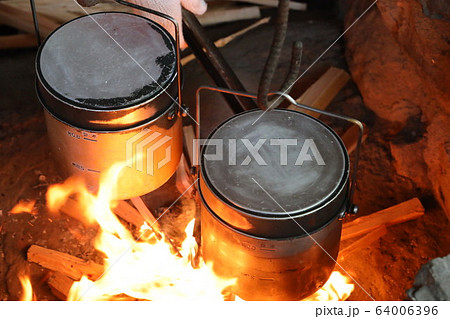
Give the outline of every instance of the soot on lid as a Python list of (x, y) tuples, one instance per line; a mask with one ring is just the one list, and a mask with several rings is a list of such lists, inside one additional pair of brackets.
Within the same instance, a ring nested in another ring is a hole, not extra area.
[(266, 113), (258, 120), (263, 111), (258, 110), (238, 114), (222, 124), (210, 135), (208, 144), (203, 148), (202, 157), (203, 176), (214, 192), (229, 204), (255, 215), (268, 216), (283, 216), (301, 214), (310, 210), (331, 199), (342, 186), (348, 169), (348, 162), (342, 143), (332, 130), (317, 120), (295, 111), (277, 109)]
[(160, 94), (173, 80), (176, 74), (176, 68), (175, 47), (173, 41), (165, 30), (157, 24), (147, 19), (132, 14), (108, 12), (96, 14), (79, 18), (64, 25), (55, 31), (44, 44), (38, 62), (38, 67), (42, 80), (47, 88), (60, 98), (76, 105), (90, 109), (117, 109), (142, 103)]

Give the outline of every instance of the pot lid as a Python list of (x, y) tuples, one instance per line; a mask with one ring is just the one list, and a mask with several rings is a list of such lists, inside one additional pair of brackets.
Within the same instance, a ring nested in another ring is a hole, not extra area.
[(37, 61), (38, 77), (48, 91), (59, 99), (81, 108), (93, 110), (114, 110), (121, 109), (145, 102), (161, 94), (174, 79), (176, 72), (176, 61), (174, 40), (166, 30), (156, 23), (150, 20), (133, 14), (116, 12), (105, 12), (82, 17), (71, 21), (60, 27), (49, 36), (41, 47)]
[(277, 109), (264, 113), (260, 110), (253, 110), (234, 116), (222, 124), (209, 136), (207, 144), (203, 149), (201, 161), (203, 178), (210, 189), (227, 204), (251, 215), (280, 218), (303, 214), (327, 203), (343, 188), (348, 177), (348, 156), (340, 139), (330, 128), (320, 121), (300, 112), (283, 109)]

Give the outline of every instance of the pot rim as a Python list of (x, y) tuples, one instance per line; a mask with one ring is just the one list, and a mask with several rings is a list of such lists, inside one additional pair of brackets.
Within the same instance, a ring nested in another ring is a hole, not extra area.
[[(281, 241), (292, 240), (299, 239), (303, 237), (309, 237), (327, 227), (337, 219), (339, 219), (339, 213), (330, 219), (324, 224), (317, 228), (311, 231), (306, 232), (299, 227), (299, 228), (304, 234), (286, 237), (277, 237), (273, 238), (265, 237), (261, 237), (243, 232), (242, 230), (235, 228), (222, 219), (216, 213), (212, 211), (211, 207), (207, 204), (200, 190), (200, 195), (201, 203), (212, 217), (216, 220), (222, 225), (228, 229), (241, 235), (247, 237), (257, 240), (268, 241), (266, 242)], [(341, 209), (340, 212), (345, 210), (345, 206), (344, 209)], [(289, 219), (293, 219), (292, 217), (288, 217)]]
[[(300, 210), (292, 212), (283, 211), (267, 213), (254, 211), (246, 210), (234, 204), (214, 188), (204, 169), (202, 169), (205, 158), (204, 154), (206, 147), (201, 150), (200, 169), (200, 174), (209, 191), (225, 205), (243, 215), (246, 217), (260, 219), (269, 221), (280, 220), (285, 220), (293, 218), (308, 216), (315, 213), (330, 204), (334, 202), (337, 198), (341, 196), (341, 192), (345, 190), (345, 188), (349, 182), (350, 172), (350, 163), (348, 153), (341, 139), (333, 129), (323, 122), (307, 114), (293, 110), (285, 109), (276, 109), (282, 111), (300, 113), (310, 119), (315, 121), (329, 131), (337, 139), (344, 156), (344, 172), (341, 180), (335, 190), (318, 202)], [(213, 135), (216, 132), (228, 122), (236, 117), (252, 112), (259, 111), (259, 108), (242, 112), (231, 117), (224, 121), (209, 134), (206, 140), (210, 140)], [(348, 198), (348, 190), (345, 195), (345, 199)], [(344, 200), (345, 205), (348, 200)]]
[[(138, 130), (155, 122), (159, 120), (165, 116), (173, 109), (177, 110), (177, 105), (175, 101), (163, 112), (157, 116), (149, 119), (145, 122), (125, 128), (121, 128), (116, 130), (102, 130), (88, 129), (76, 126), (60, 118), (51, 111), (48, 108), (43, 102), (39, 92), (37, 89), (37, 96), (39, 101), (43, 107), (45, 111), (49, 113), (54, 118), (62, 123), (75, 129), (81, 130), (86, 132), (90, 132), (98, 134), (122, 133), (133, 130)], [(170, 121), (175, 121), (179, 117), (176, 111), (175, 114), (175, 118)]]
[[(80, 111), (97, 113), (114, 113), (120, 111), (125, 111), (123, 112), (131, 111), (138, 109), (155, 100), (164, 93), (168, 94), (171, 100), (177, 101), (178, 97), (174, 99), (167, 91), (171, 87), (175, 84), (175, 80), (177, 76), (176, 66), (166, 88), (162, 88), (160, 85), (156, 93), (152, 97), (145, 100), (138, 101), (137, 104), (130, 105), (126, 107), (118, 108), (99, 109), (97, 108), (88, 108), (77, 102), (64, 97), (54, 90), (44, 78), (41, 70), (40, 61), (42, 51), (46, 43), (52, 36), (54, 34), (68, 24), (74, 21), (94, 15), (107, 14), (123, 14), (133, 16), (144, 19), (150, 22), (159, 29), (162, 33), (166, 35), (175, 53), (176, 47), (175, 40), (169, 32), (158, 23), (145, 17), (133, 13), (113, 11), (106, 11), (102, 12), (98, 12), (81, 16), (66, 22), (51, 32), (45, 39), (40, 46), (37, 53), (35, 61), (35, 65), (37, 80), (41, 83), (43, 88), (57, 101), (67, 105), (69, 107)], [(175, 61), (175, 67), (177, 62)]]

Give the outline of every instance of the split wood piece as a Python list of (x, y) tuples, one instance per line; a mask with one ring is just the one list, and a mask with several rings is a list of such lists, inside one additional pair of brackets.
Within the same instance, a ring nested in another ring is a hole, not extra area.
[(145, 220), (141, 213), (135, 209), (132, 205), (123, 200), (119, 200), (112, 203), (111, 208), (112, 211), (118, 216), (127, 222), (133, 225), (138, 229), (140, 229), (144, 223), (146, 221)]
[(194, 160), (194, 149), (195, 131), (193, 125), (183, 126), (184, 152), (188, 161), (188, 165), (191, 167), (195, 165)]
[(178, 249), (175, 245), (170, 238), (164, 237), (160, 226), (157, 220), (150, 211), (146, 205), (140, 197), (136, 197), (131, 199), (132, 203), (141, 214), (147, 223), (152, 229), (159, 241), (160, 239), (165, 238), (167, 243), (171, 246), (172, 252), (179, 257), (182, 257)]
[(158, 240), (159, 239), (163, 238), (161, 228), (158, 222), (154, 216), (143, 201), (141, 197), (133, 197), (135, 198), (131, 198), (131, 201), (136, 208), (150, 227), (151, 227), (157, 236)]
[[(313, 107), (317, 109), (324, 110), (328, 106), (338, 93), (346, 84), (350, 78), (349, 74), (345, 71), (331, 66), (324, 74), (301, 95), (296, 101), (298, 103)], [(299, 110), (302, 112), (312, 116), (318, 118), (321, 114), (299, 108), (294, 105), (291, 105), (286, 108), (293, 110)]]
[(93, 262), (84, 260), (65, 253), (35, 245), (32, 245), (28, 250), (27, 257), (28, 261), (36, 263), (49, 270), (58, 271), (75, 280), (80, 280), (83, 275), (87, 276), (89, 279), (94, 281), (101, 276), (104, 271), (104, 266)]
[[(341, 136), (341, 140), (342, 140), (349, 154), (353, 152), (356, 149), (358, 141), (359, 133), (360, 133), (359, 129), (360, 128), (355, 125), (351, 125)], [(363, 124), (364, 128), (364, 130), (361, 143), (363, 143), (366, 139), (368, 135), (368, 131), (367, 127)]]
[(424, 208), (418, 198), (414, 198), (409, 200), (369, 215), (358, 218), (350, 222), (343, 224), (342, 234), (341, 239), (344, 240), (365, 234), (381, 226), (388, 226), (419, 218), (424, 214)]
[(387, 234), (387, 231), (386, 226), (383, 225), (373, 230), (366, 235), (350, 244), (339, 252), (339, 259), (344, 259), (350, 255), (351, 254), (359, 250), (367, 247), (375, 241), (381, 237)]
[(194, 189), (195, 189), (192, 185), (194, 181), (190, 172), (190, 167), (187, 163), (184, 153), (182, 153), (181, 157), (176, 173), (176, 187), (179, 192), (185, 196), (188, 196), (192, 197)]
[(53, 272), (47, 282), (48, 286), (49, 286), (51, 291), (55, 296), (61, 300), (67, 300), (70, 290), (75, 280), (74, 280), (60, 272)]
[[(119, 200), (111, 203), (111, 210), (118, 216), (127, 222), (131, 224), (140, 229), (144, 223), (145, 220), (139, 211), (138, 211), (132, 206), (124, 200)], [(72, 198), (68, 198), (63, 206), (60, 208), (60, 212), (82, 222), (86, 225), (89, 225), (89, 221), (84, 215), (80, 213), (82, 207), (78, 201)]]
[[(34, 24), (31, 9), (26, 10), (26, 9), (19, 8), (3, 2), (0, 2), (0, 20), (2, 24), (8, 25), (17, 29), (31, 34), (35, 34)], [(49, 35), (55, 29), (61, 25), (42, 15), (37, 14), (39, 23), (39, 28), (41, 35), (45, 37)]]
[[(215, 46), (219, 48), (219, 47), (223, 47), (235, 39), (263, 24), (265, 24), (269, 22), (270, 21), (270, 17), (266, 17), (261, 19), (247, 27), (234, 33), (230, 35), (220, 39), (214, 42)], [(185, 65), (196, 58), (194, 54), (190, 54), (185, 57), (181, 59), (181, 65)]]
[[(232, 1), (239, 2), (243, 2), (255, 4), (263, 6), (272, 7), (278, 7), (278, 0), (234, 0)], [(289, 9), (291, 10), (306, 11), (307, 9), (307, 3), (296, 2), (290, 1), (289, 5)]]
[[(53, 272), (47, 282), (48, 286), (49, 286), (51, 291), (55, 296), (61, 300), (67, 300), (70, 290), (75, 281), (72, 279), (59, 272)], [(137, 301), (138, 299), (123, 294), (114, 297), (114, 301)]]
[(37, 41), (35, 35), (29, 34), (18, 34), (16, 35), (12, 35), (0, 36), (0, 50), (5, 49), (27, 48), (36, 47), (37, 45)]
[(227, 22), (239, 21), (241, 20), (256, 19), (261, 17), (260, 8), (256, 6), (250, 6), (246, 7), (232, 7), (220, 8), (216, 9), (212, 8), (206, 12), (202, 15), (196, 17), (203, 26), (209, 26)]

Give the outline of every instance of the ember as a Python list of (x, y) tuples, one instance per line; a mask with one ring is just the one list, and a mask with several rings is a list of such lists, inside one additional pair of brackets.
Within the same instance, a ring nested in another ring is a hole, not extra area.
[(27, 201), (23, 200), (22, 200), (17, 204), (13, 207), (13, 209), (8, 213), (13, 214), (28, 213), (34, 215), (36, 214), (34, 208), (36, 201), (36, 200)]
[(343, 275), (337, 271), (334, 271), (331, 275), (329, 279), (322, 288), (309, 297), (304, 300), (307, 301), (329, 301), (346, 300), (350, 295), (354, 289), (354, 284), (352, 284), (350, 278)]

